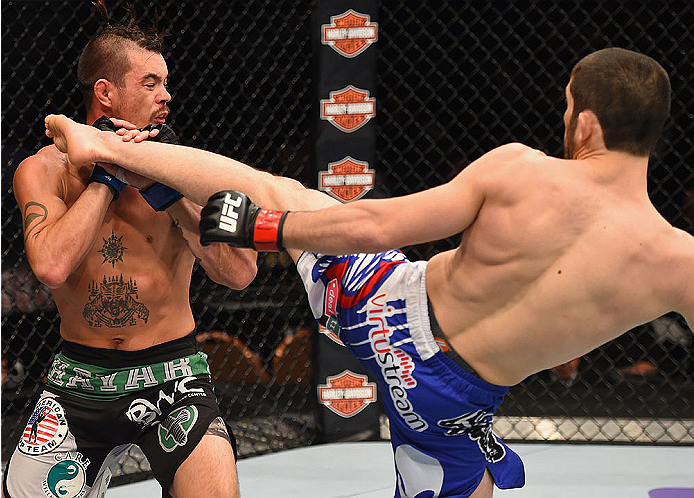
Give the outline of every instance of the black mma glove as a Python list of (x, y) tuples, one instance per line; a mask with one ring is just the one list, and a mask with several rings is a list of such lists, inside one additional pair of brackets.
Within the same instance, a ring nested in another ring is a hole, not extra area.
[(199, 229), (201, 245), (206, 246), (214, 242), (223, 242), (235, 247), (253, 248), (258, 251), (282, 251), (282, 229), (288, 211), (278, 211), (263, 209), (251, 202), (245, 194), (231, 190), (218, 192), (210, 197), (206, 206), (202, 209)]
[[(166, 209), (183, 197), (181, 193), (176, 190), (161, 183), (157, 182), (147, 188), (140, 191), (144, 199), (157, 211), (162, 211)], [(150, 131), (154, 129), (159, 129), (159, 133), (154, 137), (148, 139), (150, 140), (164, 143), (175, 144), (179, 143), (178, 137), (171, 127), (165, 124), (160, 125), (149, 125), (141, 130)]]
[[(124, 176), (120, 178), (107, 172), (107, 171), (96, 162), (94, 168), (90, 177), (87, 183), (98, 182), (104, 184), (110, 189), (113, 195), (112, 202), (118, 199), (120, 194), (127, 184), (124, 180)], [(110, 131), (114, 132), (118, 129), (109, 118), (103, 115), (93, 123), (93, 126), (102, 131)]]

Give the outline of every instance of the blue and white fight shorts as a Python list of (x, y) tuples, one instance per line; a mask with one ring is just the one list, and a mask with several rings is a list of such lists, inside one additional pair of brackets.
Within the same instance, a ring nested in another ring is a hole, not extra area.
[(425, 282), (426, 261), (410, 262), (399, 250), (381, 253), (337, 256), (304, 253), (296, 264), (303, 280), (314, 316), (339, 336), (346, 346), (378, 381), (389, 421), (396, 468), (396, 497), (467, 497), (478, 487), (486, 467), (500, 489), (523, 487), (525, 479), (523, 464), (519, 456), (494, 435), (491, 428), (493, 415), (509, 387), (490, 384), (467, 371), (442, 352), (432, 333)]

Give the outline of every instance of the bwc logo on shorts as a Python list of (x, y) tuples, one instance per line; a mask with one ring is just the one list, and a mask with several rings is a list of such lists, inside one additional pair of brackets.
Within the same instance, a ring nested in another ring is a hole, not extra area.
[(158, 431), (159, 443), (165, 451), (170, 452), (181, 446), (185, 446), (187, 442), (188, 434), (192, 429), (196, 422), (198, 417), (198, 412), (196, 406), (187, 406), (173, 411), (159, 424)]

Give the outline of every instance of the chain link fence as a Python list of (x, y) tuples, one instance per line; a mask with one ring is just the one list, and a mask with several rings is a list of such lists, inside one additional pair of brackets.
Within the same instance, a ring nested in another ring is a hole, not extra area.
[[(379, 18), (377, 111), (378, 133), (376, 185), (382, 195), (401, 195), (445, 182), (482, 153), (508, 141), (519, 141), (554, 155), (562, 155), (564, 95), (571, 67), (588, 52), (612, 45), (644, 52), (659, 61), (671, 76), (673, 95), (671, 118), (651, 162), (649, 192), (659, 211), (674, 225), (694, 234), (694, 119), (690, 110), (694, 104), (694, 7), (687, 1), (637, 3), (619, 1), (572, 5), (552, 2), (413, 2), (382, 0)], [(172, 125), (185, 144), (217, 152), (315, 187), (316, 179), (311, 163), (312, 128), (317, 102), (312, 90), (314, 76), (311, 25), (312, 1), (278, 0), (179, 2), (157, 1), (161, 26), (169, 28), (166, 56), (170, 74)], [(43, 116), (60, 112), (83, 122), (85, 116), (75, 77), (78, 54), (101, 24), (89, 2), (2, 2), (2, 365), (2, 461), (9, 457), (38, 396), (54, 351), (60, 346), (59, 318), (49, 292), (34, 278), (24, 256), (20, 213), (12, 193), (12, 176), (19, 162), (50, 142), (43, 134)], [(287, 255), (261, 254), (258, 276), (245, 291), (231, 291), (210, 281), (196, 266), (190, 292), (201, 347), (208, 353), (222, 411), (239, 439), (241, 458), (316, 442), (315, 391), (311, 383), (311, 337), (315, 328), (300, 281)], [(499, 412), (495, 430), (508, 440), (559, 440), (694, 443), (694, 368), (692, 335), (679, 315), (669, 315), (631, 331), (616, 340), (568, 364), (532, 376), (510, 390)], [(459, 238), (404, 249), (413, 260), (456, 246)], [(148, 463), (137, 452), (123, 463), (124, 474), (148, 472)], [(153, 17), (153, 1), (135, 4), (143, 20)], [(108, 2), (115, 19), (125, 18), (124, 1)]]

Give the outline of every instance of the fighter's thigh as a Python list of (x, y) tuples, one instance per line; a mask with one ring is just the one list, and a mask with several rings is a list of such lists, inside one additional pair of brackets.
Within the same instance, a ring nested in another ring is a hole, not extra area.
[(469, 498), (491, 498), (493, 495), (494, 482), (492, 477), (488, 469), (485, 469), (483, 477), (480, 483), (473, 493), (471, 494)]
[[(3, 496), (9, 496), (13, 498), (20, 498), (39, 497), (43, 495), (44, 482), (48, 477), (51, 472), (53, 466), (59, 463), (53, 458), (60, 453), (55, 452), (34, 456), (30, 456), (22, 453), (18, 450), (15, 450), (5, 470), (6, 474), (4, 477), (3, 490)], [(77, 474), (81, 474), (81, 480), (84, 480), (84, 471), (76, 468)]]
[(173, 498), (191, 498), (204, 497), (239, 498), (239, 487), (234, 454), (232, 446), (221, 418), (217, 418), (210, 426), (198, 444), (188, 457), (179, 467), (175, 474), (171, 488), (170, 493)]
[(5, 472), (2, 495), (15, 498), (46, 496), (81, 496), (85, 497), (102, 496), (101, 491), (105, 492), (111, 474), (102, 465), (106, 460), (112, 448), (87, 439), (85, 434), (73, 413), (75, 407), (67, 398), (43, 393), (25, 427), (17, 447), (10, 459)]

